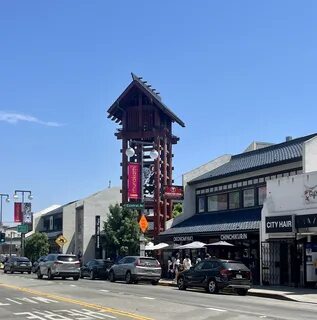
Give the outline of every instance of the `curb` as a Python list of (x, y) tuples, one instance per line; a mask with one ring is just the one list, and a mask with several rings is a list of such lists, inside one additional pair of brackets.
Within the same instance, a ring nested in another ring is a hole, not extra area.
[[(281, 294), (277, 294), (264, 292), (260, 292), (252, 291), (252, 289), (248, 291), (248, 296), (255, 296), (259, 297), (275, 299), (280, 300), (288, 301), (299, 302), (299, 301)], [(177, 285), (176, 283), (166, 282), (159, 282), (159, 285), (164, 286), (177, 287)]]

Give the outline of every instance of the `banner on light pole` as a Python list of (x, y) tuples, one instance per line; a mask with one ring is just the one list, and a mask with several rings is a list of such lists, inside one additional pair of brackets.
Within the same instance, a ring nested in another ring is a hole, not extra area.
[(140, 164), (136, 163), (128, 163), (128, 198), (133, 199), (139, 199), (141, 198), (140, 177)]
[(14, 205), (14, 222), (19, 223), (19, 222), (23, 222), (22, 204), (21, 202), (15, 202)]

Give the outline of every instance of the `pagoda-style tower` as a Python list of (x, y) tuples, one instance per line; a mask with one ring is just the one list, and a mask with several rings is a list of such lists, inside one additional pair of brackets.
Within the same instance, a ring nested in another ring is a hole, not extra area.
[[(121, 126), (115, 134), (118, 139), (122, 140), (122, 178), (122, 204), (144, 202), (146, 216), (148, 220), (154, 222), (154, 226), (153, 235), (155, 236), (165, 229), (165, 222), (172, 217), (172, 200), (164, 198), (163, 193), (163, 186), (172, 186), (173, 183), (172, 174), (173, 169), (172, 164), (172, 145), (177, 143), (179, 138), (172, 134), (172, 123), (176, 122), (184, 128), (185, 125), (161, 100), (159, 93), (139, 77), (132, 73), (132, 81), (124, 91), (108, 110), (108, 118), (110, 118)], [(141, 199), (137, 199), (129, 197), (128, 186), (128, 163), (140, 163), (142, 170), (140, 182), (141, 186)], [(134, 156), (128, 158), (125, 151), (129, 148), (133, 148), (135, 152)], [(153, 149), (157, 150), (159, 155), (155, 160), (151, 159), (150, 154)]]

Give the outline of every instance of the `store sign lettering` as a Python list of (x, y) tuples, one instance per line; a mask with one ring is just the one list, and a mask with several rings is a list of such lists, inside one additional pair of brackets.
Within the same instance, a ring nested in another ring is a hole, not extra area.
[(266, 217), (266, 233), (270, 233), (289, 232), (293, 232), (293, 217), (290, 215), (286, 216), (282, 216), (270, 217)]
[(236, 234), (224, 234), (220, 235), (220, 240), (225, 240), (223, 241), (230, 240), (244, 240), (248, 238), (247, 233), (240, 233)]
[(298, 228), (302, 228), (317, 227), (317, 214), (312, 214), (308, 215), (300, 215), (296, 216), (296, 227)]
[(317, 189), (316, 191), (317, 186), (311, 187), (304, 186), (306, 187), (306, 190), (304, 192), (305, 201), (308, 202), (314, 201), (316, 199), (317, 201)]
[(189, 241), (193, 241), (193, 236), (175, 236), (174, 238), (173, 236), (173, 240), (174, 242)]

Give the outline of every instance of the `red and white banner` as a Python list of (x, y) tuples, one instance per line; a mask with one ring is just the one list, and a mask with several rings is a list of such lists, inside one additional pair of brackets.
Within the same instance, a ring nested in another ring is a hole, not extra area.
[(183, 199), (183, 187), (181, 186), (164, 186), (164, 193), (163, 191), (164, 198), (169, 199)]
[(128, 163), (128, 198), (131, 199), (139, 199), (141, 198), (140, 177), (140, 164), (136, 163)]
[(22, 207), (22, 203), (20, 202), (15, 202), (14, 205), (14, 222), (23, 222), (23, 216)]

